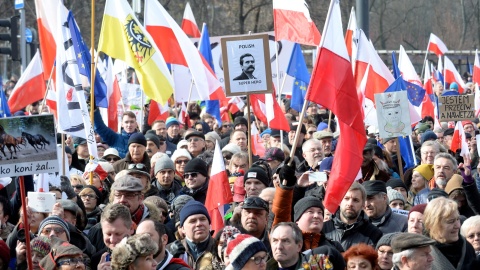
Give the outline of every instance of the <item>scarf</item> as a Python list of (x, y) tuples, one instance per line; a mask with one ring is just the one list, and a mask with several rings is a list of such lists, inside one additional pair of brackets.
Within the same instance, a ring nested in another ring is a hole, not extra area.
[(307, 250), (315, 248), (319, 246), (321, 238), (321, 233), (317, 233), (307, 232), (302, 231), (303, 239), (303, 246), (302, 250)]
[(145, 208), (144, 204), (140, 204), (140, 205), (136, 211), (132, 214), (132, 220), (137, 226), (142, 220), (143, 215), (144, 211), (144, 207)]

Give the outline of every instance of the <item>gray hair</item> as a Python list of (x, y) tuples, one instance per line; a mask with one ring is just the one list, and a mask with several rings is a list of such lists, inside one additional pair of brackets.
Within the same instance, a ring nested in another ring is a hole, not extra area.
[(437, 153), (438, 153), (442, 152), (440, 150), (440, 144), (436, 141), (425, 141), (421, 146), (421, 152), (425, 151), (424, 150), (424, 147), (431, 147), (435, 148)]
[(409, 249), (402, 251), (398, 253), (394, 253), (392, 259), (393, 264), (399, 267), (402, 266), (401, 257), (411, 258), (414, 253), (415, 253), (416, 249), (414, 247), (413, 249)]
[(453, 171), (456, 171), (458, 166), (456, 159), (451, 155), (448, 153), (439, 153), (435, 156), (434, 161), (434, 165), (437, 160), (438, 159), (443, 158), (447, 159), (451, 161), (453, 165)]
[(275, 230), (279, 227), (282, 226), (290, 227), (292, 230), (292, 236), (296, 244), (301, 243), (303, 243), (303, 237), (301, 229), (300, 229), (296, 223), (292, 222), (281, 222), (277, 224), (271, 229), (271, 231), (270, 235), (272, 235)]
[(302, 152), (307, 152), (311, 146), (312, 142), (313, 143), (320, 145), (321, 145), (321, 143), (318, 139), (312, 138), (308, 140), (303, 143), (302, 148)]
[(478, 216), (473, 216), (469, 218), (464, 221), (461, 227), (461, 231), (460, 232), (463, 237), (467, 238), (468, 231), (473, 228), (475, 227), (480, 228), (480, 216), (476, 215)]

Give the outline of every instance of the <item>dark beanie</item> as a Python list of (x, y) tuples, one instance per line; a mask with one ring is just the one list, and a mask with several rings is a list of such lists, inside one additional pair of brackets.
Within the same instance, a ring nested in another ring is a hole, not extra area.
[(210, 217), (206, 208), (203, 204), (199, 202), (194, 200), (189, 200), (184, 206), (180, 212), (180, 226), (182, 227), (186, 219), (190, 216), (198, 214), (202, 214), (206, 216), (210, 224)]
[(391, 246), (392, 239), (397, 235), (401, 233), (399, 232), (396, 232), (392, 233), (384, 234), (377, 243), (376, 248), (377, 251), (381, 246)]
[(240, 124), (243, 124), (247, 126), (248, 124), (248, 123), (247, 119), (242, 116), (239, 116), (235, 118), (233, 126), (235, 127), (236, 126)]
[(294, 222), (297, 222), (303, 214), (307, 210), (312, 207), (316, 207), (321, 208), (323, 212), (324, 211), (324, 207), (321, 200), (319, 198), (312, 196), (308, 196), (301, 199), (295, 204), (294, 209)]
[(94, 191), (94, 192), (97, 197), (97, 206), (103, 201), (103, 197), (101, 192), (96, 187), (92, 185), (87, 185), (83, 188), (89, 188)]
[(386, 182), (386, 186), (391, 187), (393, 189), (400, 187), (404, 188), (407, 192), (408, 190), (408, 189), (404, 182), (400, 179), (396, 178), (391, 178)]
[(434, 188), (428, 193), (427, 197), (428, 201), (430, 201), (434, 199), (439, 197), (443, 197), (448, 198), (448, 193), (447, 193), (443, 190), (439, 188)]
[(206, 162), (199, 158), (193, 158), (186, 164), (184, 169), (184, 173), (188, 173), (195, 172), (199, 173), (206, 177), (208, 176), (208, 168)]
[(72, 155), (73, 153), (70, 147), (69, 146), (65, 146), (65, 153), (68, 154)]
[(258, 166), (253, 166), (245, 173), (244, 178), (244, 185), (245, 187), (245, 182), (249, 179), (256, 179), (260, 181), (267, 187), (269, 187), (270, 181), (266, 172), (264, 169)]
[(145, 136), (146, 141), (152, 141), (157, 147), (158, 149), (160, 146), (160, 141), (159, 137), (155, 134), (149, 133), (148, 132)]
[(142, 145), (146, 147), (146, 145), (147, 145), (145, 136), (142, 133), (138, 132), (131, 135), (128, 141), (128, 146), (133, 143), (141, 144)]

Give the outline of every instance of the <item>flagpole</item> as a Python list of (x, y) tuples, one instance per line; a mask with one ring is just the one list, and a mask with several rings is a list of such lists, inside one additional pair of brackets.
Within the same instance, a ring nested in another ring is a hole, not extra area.
[[(94, 51), (95, 43), (95, 1), (91, 0), (91, 60), (92, 58), (91, 65), (91, 73), (90, 88), (91, 86), (90, 93), (90, 118), (92, 125), (94, 122), (94, 109), (95, 105), (94, 96), (94, 85), (96, 72), (95, 65)], [(90, 185), (93, 185), (93, 171), (89, 173), (89, 177)], [(90, 156), (90, 160), (93, 160), (94, 158), (91, 154)]]
[(250, 95), (248, 94), (246, 95), (247, 99), (247, 118), (246, 116), (247, 122), (247, 128), (248, 134), (247, 138), (248, 150), (248, 159), (249, 169), (252, 165), (252, 151), (251, 146), (252, 148), (251, 135), (251, 130), (250, 111)]
[(42, 108), (45, 105), (46, 101), (46, 96), (47, 98), (49, 88), (51, 84), (53, 72), (55, 67), (55, 65), (53, 65), (50, 73), (49, 78), (47, 82), (46, 90), (42, 104)]
[(65, 159), (65, 135), (67, 134), (61, 133), (61, 137), (62, 153), (62, 175), (66, 176)]
[(28, 268), (26, 269), (33, 269), (32, 252), (30, 242), (30, 226), (28, 218), (27, 202), (26, 199), (27, 195), (26, 193), (24, 180), (24, 176), (19, 176), (20, 193), (22, 194), (20, 195), (21, 201), (21, 206), (23, 214), (23, 218), (22, 220), (24, 228), (25, 234), (26, 256)]
[(402, 162), (401, 150), (398, 137), (394, 140), (396, 141), (397, 149), (397, 155), (398, 167), (400, 176), (400, 180), (401, 179), (403, 183), (404, 181), (404, 175), (403, 171)]

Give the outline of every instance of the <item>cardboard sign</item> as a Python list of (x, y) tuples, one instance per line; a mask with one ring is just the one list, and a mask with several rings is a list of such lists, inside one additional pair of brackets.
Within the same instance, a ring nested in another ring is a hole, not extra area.
[(59, 163), (57, 159), (57, 153), (55, 127), (53, 115), (43, 115), (3, 118), (0, 119), (0, 177), (8, 177), (53, 172), (58, 172), (59, 168)]
[(443, 96), (439, 97), (438, 105), (439, 107), (439, 121), (443, 122), (446, 121), (450, 121), (475, 120), (475, 112), (474, 95), (452, 95), (450, 96)]
[(386, 138), (404, 136), (410, 136), (412, 131), (410, 125), (410, 114), (408, 105), (409, 103), (406, 91), (399, 91), (397, 92), (392, 92), (377, 94), (375, 94), (375, 101), (377, 112), (378, 127), (381, 138)]
[(35, 212), (47, 213), (51, 212), (56, 201), (55, 193), (43, 192), (28, 192), (28, 206), (32, 208)]

